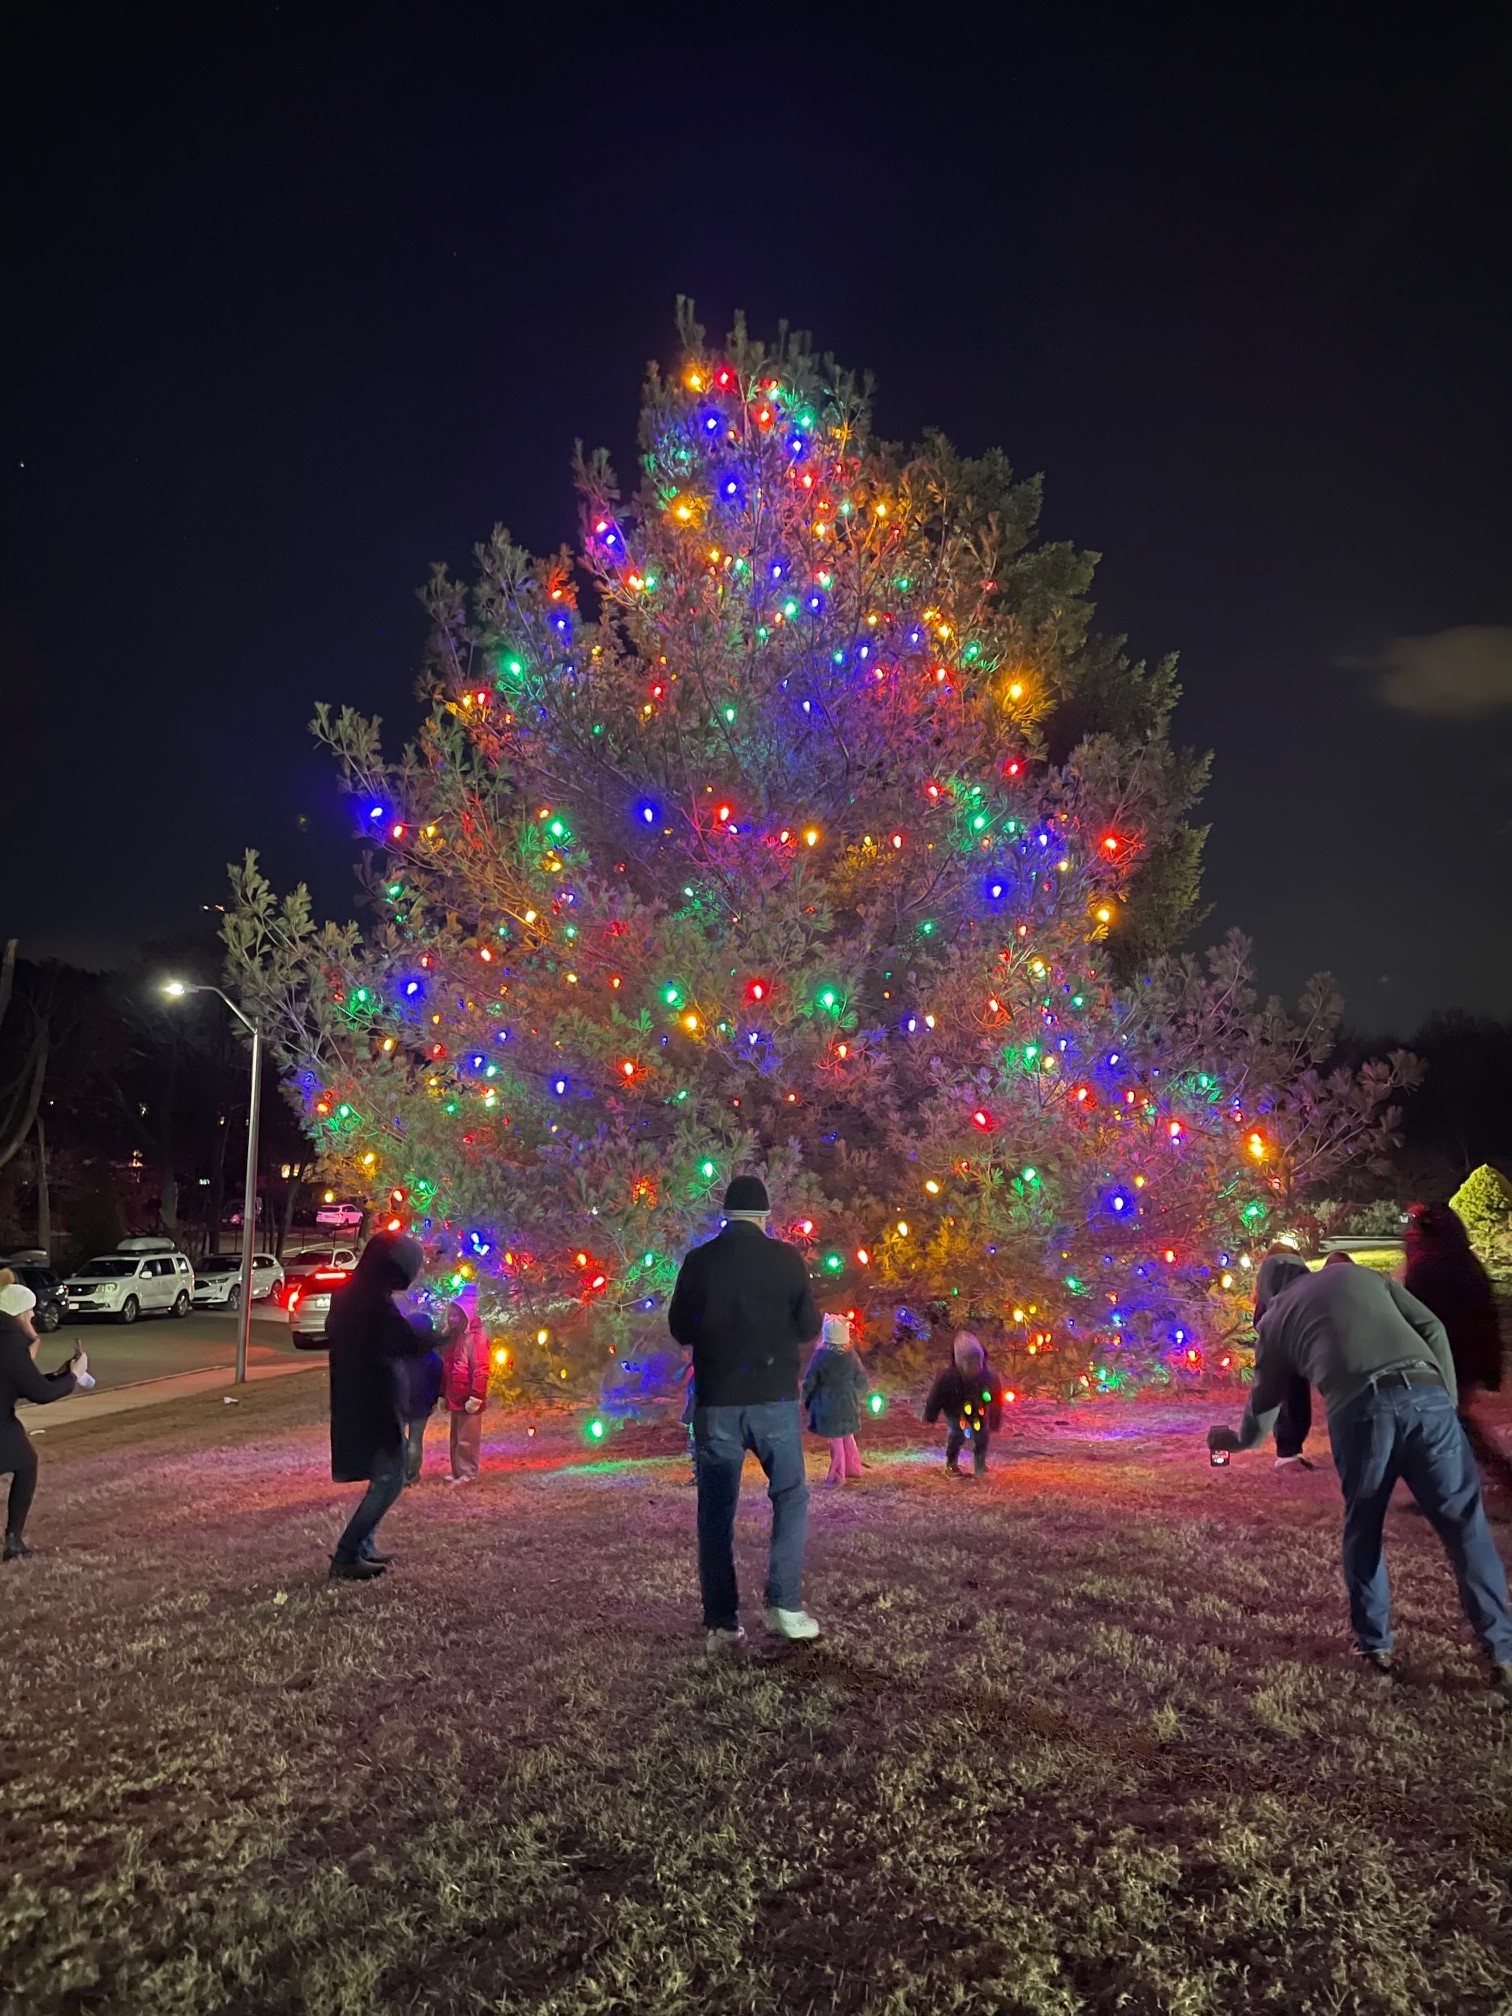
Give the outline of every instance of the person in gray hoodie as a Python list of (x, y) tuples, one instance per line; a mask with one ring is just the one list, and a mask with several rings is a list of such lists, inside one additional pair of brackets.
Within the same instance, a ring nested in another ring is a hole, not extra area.
[(1344, 1503), (1342, 1562), (1355, 1641), (1360, 1655), (1381, 1673), (1395, 1673), (1388, 1582), (1383, 1550), (1384, 1519), (1396, 1482), (1404, 1481), (1439, 1535), (1454, 1571), (1464, 1612), (1490, 1663), (1490, 1683), (1512, 1706), (1512, 1626), (1505, 1573), (1486, 1519), (1477, 1469), (1456, 1410), (1457, 1386), (1447, 1335), (1438, 1318), (1397, 1283), (1358, 1266), (1340, 1265), (1297, 1279), (1276, 1295), (1261, 1319), (1253, 1382), (1239, 1430), (1214, 1425), (1207, 1437), (1212, 1452), (1252, 1449), (1271, 1432), (1291, 1379), (1304, 1376), (1322, 1395)]

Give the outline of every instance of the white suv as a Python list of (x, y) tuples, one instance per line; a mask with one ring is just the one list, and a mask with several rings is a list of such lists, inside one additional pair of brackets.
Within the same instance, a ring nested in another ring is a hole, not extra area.
[[(240, 1304), (242, 1263), (239, 1255), (205, 1256), (194, 1271), (193, 1300), (196, 1307), (220, 1307), (235, 1310)], [(283, 1269), (274, 1255), (255, 1252), (252, 1258), (252, 1300), (257, 1301), (270, 1296), (284, 1280)]]
[(194, 1282), (192, 1265), (186, 1255), (173, 1250), (168, 1241), (127, 1240), (112, 1254), (91, 1258), (63, 1283), (68, 1315), (105, 1315), (129, 1325), (145, 1314), (169, 1314), (182, 1318), (190, 1313)]

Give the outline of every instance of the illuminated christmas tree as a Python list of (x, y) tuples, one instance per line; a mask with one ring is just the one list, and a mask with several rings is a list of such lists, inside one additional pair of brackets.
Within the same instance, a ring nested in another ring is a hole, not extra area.
[(1090, 628), (1087, 557), (1034, 540), (1040, 493), (996, 455), (968, 462), (937, 437), (908, 454), (873, 439), (864, 388), (796, 338), (765, 350), (739, 329), (719, 348), (684, 314), (682, 368), (650, 379), (641, 421), (642, 482), (625, 502), (603, 457), (580, 464), (582, 551), (535, 561), (496, 531), (467, 589), (438, 569), (429, 587), (431, 712), (414, 747), (386, 762), (374, 721), (321, 708), (316, 731), (338, 752), (366, 842), (372, 925), (315, 928), (303, 891), (279, 905), (249, 859), (226, 932), (238, 980), (273, 1026), (329, 1179), (366, 1195), (383, 1222), (415, 1227), (473, 1277), (526, 1385), (567, 1373), (564, 1329), (597, 1353), (661, 1306), (688, 1244), (712, 1231), (729, 1173), (762, 1169), (777, 1201), (776, 1229), (804, 1246), (823, 1291), (890, 1329), (897, 1308), (968, 1315), (1014, 1380), (1074, 1390), (1234, 1363), (1246, 1258), (1298, 1181), (1316, 1182), (1390, 1125), (1381, 1103), (1400, 1073), (1319, 1082), (1335, 1011), (1318, 991), (1300, 1028), (1250, 1000), (1241, 950), (1225, 948), (1208, 976), (1179, 965), (1134, 978), (1192, 919), (1200, 838), (1185, 822), (1205, 766), (1168, 746), (1174, 668), (1137, 666)]

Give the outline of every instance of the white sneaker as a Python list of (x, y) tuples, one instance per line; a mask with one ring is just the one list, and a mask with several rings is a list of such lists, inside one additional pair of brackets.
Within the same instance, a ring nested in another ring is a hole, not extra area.
[(712, 1655), (734, 1653), (743, 1650), (746, 1644), (746, 1632), (738, 1625), (732, 1629), (712, 1627), (706, 1631), (706, 1651)]
[(765, 1612), (765, 1621), (768, 1629), (790, 1642), (813, 1640), (820, 1635), (820, 1626), (817, 1620), (804, 1610), (790, 1610), (771, 1605)]
[(1278, 1456), (1275, 1460), (1275, 1468), (1279, 1471), (1313, 1470), (1315, 1466), (1304, 1454), (1290, 1456)]

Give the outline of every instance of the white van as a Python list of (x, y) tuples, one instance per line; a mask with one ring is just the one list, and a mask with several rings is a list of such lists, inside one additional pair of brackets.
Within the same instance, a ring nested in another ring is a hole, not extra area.
[(190, 1313), (194, 1282), (193, 1268), (187, 1256), (175, 1250), (167, 1239), (140, 1238), (123, 1241), (114, 1253), (89, 1259), (63, 1283), (66, 1306), (69, 1316), (101, 1315), (129, 1325), (145, 1314), (164, 1314), (185, 1318)]

